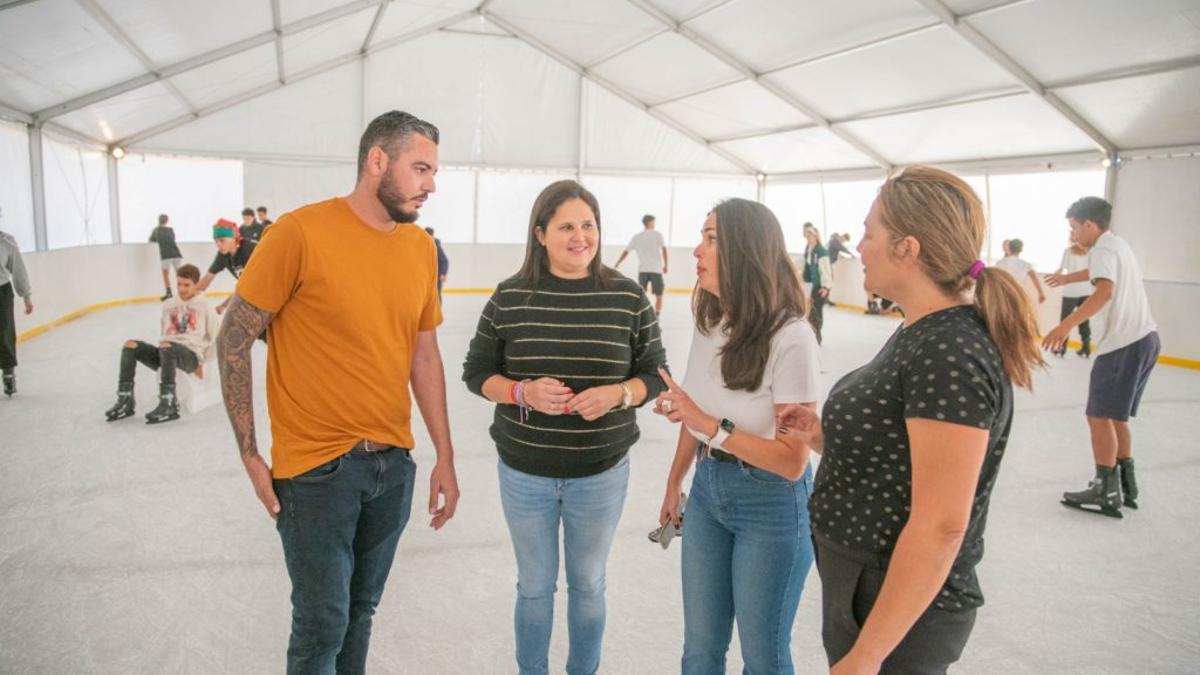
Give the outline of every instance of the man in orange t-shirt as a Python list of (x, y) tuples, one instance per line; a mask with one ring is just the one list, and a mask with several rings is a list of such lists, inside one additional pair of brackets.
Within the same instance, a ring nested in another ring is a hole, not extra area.
[[(444, 373), (435, 330), (442, 320), (437, 291), (437, 263), (433, 240), (414, 224), (418, 209), (435, 189), (438, 128), (407, 113), (392, 111), (373, 120), (360, 140), (357, 184), (349, 196), (309, 205), (282, 216), (265, 234), (239, 281), (218, 337), (223, 394), (242, 458), (258, 498), (276, 521), (292, 586), (293, 619), (288, 650), (288, 672), (359, 673), (364, 672), (372, 618), (409, 515), (415, 482), (409, 385), (417, 401), (438, 457), (430, 476), (430, 525), (437, 530), (453, 516), (459, 497), (446, 409)], [(266, 328), (269, 333), (267, 396), (272, 432), (271, 467), (258, 453), (254, 426), (250, 353), (254, 340)]]

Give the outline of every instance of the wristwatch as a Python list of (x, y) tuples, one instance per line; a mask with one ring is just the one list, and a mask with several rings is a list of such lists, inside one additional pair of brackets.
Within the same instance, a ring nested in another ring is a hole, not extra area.
[(710, 448), (723, 449), (723, 443), (728, 439), (735, 429), (735, 424), (727, 418), (720, 419), (719, 427), (716, 433), (709, 439), (708, 444)]
[(629, 409), (633, 404), (633, 392), (631, 387), (625, 382), (620, 382), (619, 385), (622, 391), (621, 403), (619, 409), (624, 410)]

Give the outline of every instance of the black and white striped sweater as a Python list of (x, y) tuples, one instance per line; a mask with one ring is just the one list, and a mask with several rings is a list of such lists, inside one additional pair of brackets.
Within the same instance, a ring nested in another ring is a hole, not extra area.
[[(553, 377), (577, 392), (599, 385), (615, 384), (635, 377), (644, 381), (650, 401), (666, 388), (656, 369), (667, 364), (656, 315), (645, 293), (632, 280), (619, 275), (603, 289), (591, 278), (571, 280), (548, 276), (534, 293), (513, 278), (500, 284), (482, 313), (465, 362), (463, 379), (471, 391), (481, 396), (483, 383), (496, 373), (515, 380)], [(531, 410), (523, 423), (516, 405), (497, 403), (491, 433), (504, 463), (521, 472), (548, 477), (567, 478), (596, 475), (617, 464), (639, 437), (635, 410), (614, 410), (590, 423), (577, 414), (550, 416)]]

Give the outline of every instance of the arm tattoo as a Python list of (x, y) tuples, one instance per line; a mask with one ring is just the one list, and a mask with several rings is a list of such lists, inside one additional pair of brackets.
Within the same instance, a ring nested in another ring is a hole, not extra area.
[(251, 348), (259, 335), (264, 331), (274, 315), (256, 307), (234, 294), (230, 299), (217, 340), (218, 358), (224, 402), (241, 455), (244, 460), (258, 454), (255, 432), (252, 387)]

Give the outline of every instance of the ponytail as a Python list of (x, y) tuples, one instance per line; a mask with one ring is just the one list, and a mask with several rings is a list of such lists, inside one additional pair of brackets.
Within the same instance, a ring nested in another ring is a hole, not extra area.
[(1035, 366), (1044, 368), (1045, 362), (1037, 345), (1038, 331), (1035, 314), (1027, 295), (1011, 274), (996, 268), (985, 268), (978, 273), (974, 295), (974, 305), (984, 321), (988, 332), (999, 351), (1004, 369), (1011, 382), (1021, 387), (1032, 390), (1032, 371)]

